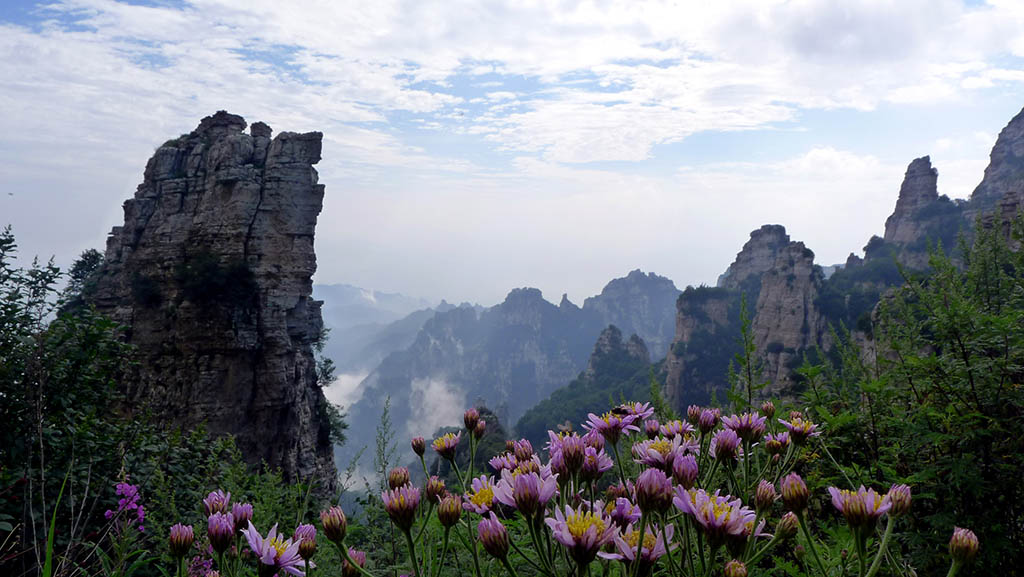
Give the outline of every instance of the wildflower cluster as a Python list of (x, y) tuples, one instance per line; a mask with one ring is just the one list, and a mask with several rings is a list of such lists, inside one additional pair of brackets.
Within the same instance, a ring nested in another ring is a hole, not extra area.
[[(405, 537), (409, 568), (416, 577), (440, 575), (445, 567), (461, 567), (451, 544), (462, 547), (476, 577), (489, 574), (488, 557), (515, 577), (519, 566), (548, 577), (591, 574), (591, 564), (600, 564), (602, 574), (642, 577), (746, 576), (766, 569), (766, 554), (791, 552), (799, 560), (809, 551), (816, 575), (848, 574), (847, 555), (822, 559), (819, 540), (809, 530), (807, 519), (812, 502), (824, 498), (826, 491), (812, 491), (798, 471), (802, 455), (823, 432), (818, 425), (799, 412), (773, 422), (774, 405), (766, 402), (761, 409), (723, 416), (719, 409), (690, 406), (686, 420), (659, 422), (648, 405), (631, 403), (588, 418), (583, 433), (549, 431), (548, 442), (541, 453), (527, 440), (508, 440), (504, 452), (489, 459), (490, 472), (473, 472), (472, 464), (484, 421), (473, 408), (464, 417), (465, 431), (444, 434), (430, 444), (440, 456), (448, 460), (455, 475), (453, 487), (424, 470), (425, 481), (419, 486), (404, 466), (393, 469), (387, 476), (388, 488), (379, 495), (394, 528)], [(256, 576), (291, 575), (302, 577), (316, 566), (318, 527), (300, 524), (290, 536), (273, 526), (264, 536), (252, 522), (252, 506), (230, 502), (230, 494), (214, 491), (203, 502), (209, 541), (219, 555), (218, 572), (229, 577), (247, 573), (237, 553), (226, 554), (242, 535), (253, 554)], [(896, 519), (910, 513), (912, 497), (908, 485), (896, 484), (883, 493), (867, 487), (826, 489), (837, 514), (848, 524), (855, 543), (859, 577), (875, 577), (884, 563), (894, 564), (887, 552)], [(342, 576), (373, 575), (364, 554), (345, 545), (349, 521), (338, 506), (321, 512), (319, 534), (342, 553)], [(972, 532), (957, 528), (949, 545), (953, 574), (974, 559), (979, 543)], [(172, 526), (169, 540), (174, 558), (184, 558), (194, 539), (191, 527)], [(456, 447), (465, 439), (469, 441), (470, 470), (461, 472), (455, 460)], [(428, 441), (414, 437), (409, 446), (421, 458)], [(792, 539), (802, 530), (801, 544)], [(631, 449), (620, 453), (619, 443)]]

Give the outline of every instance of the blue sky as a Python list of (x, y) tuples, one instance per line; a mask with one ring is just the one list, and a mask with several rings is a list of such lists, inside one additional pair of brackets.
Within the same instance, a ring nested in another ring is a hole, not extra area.
[(978, 183), (997, 133), (1024, 105), (1024, 4), (1014, 1), (921, 0), (694, 2), (503, 2), (199, 0), (167, 1), (62, 0), (0, 2), (0, 109), (5, 110), (0, 150), (0, 220), (13, 225), (24, 254), (52, 255), (63, 265), (88, 247), (102, 247), (107, 230), (121, 222), (120, 206), (139, 183), (146, 159), (162, 141), (193, 129), (201, 117), (223, 108), (278, 130), (325, 132), (324, 160), (317, 167), (328, 190), (317, 233), (318, 282), (343, 282), (434, 299), (496, 303), (513, 286), (537, 286), (553, 301), (566, 291), (577, 303), (635, 267), (667, 275), (679, 285), (713, 283), (755, 227), (778, 222), (815, 251), (821, 264), (840, 262), (883, 228), (908, 162), (928, 153), (940, 172), (939, 191), (963, 199)]

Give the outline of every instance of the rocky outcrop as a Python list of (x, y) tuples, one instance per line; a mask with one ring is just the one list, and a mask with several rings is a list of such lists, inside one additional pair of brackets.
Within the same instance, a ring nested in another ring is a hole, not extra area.
[(816, 305), (819, 290), (823, 281), (821, 270), (814, 265), (814, 254), (799, 241), (790, 244), (781, 251), (771, 270), (762, 275), (760, 291), (751, 326), (754, 343), (765, 364), (763, 368), (764, 377), (769, 384), (768, 393), (784, 390), (793, 384), (793, 370), (799, 363), (802, 352), (809, 347), (820, 345), (827, 325)]
[(602, 331), (597, 340), (585, 371), (583, 378), (592, 379), (596, 377), (600, 370), (601, 364), (605, 359), (624, 355), (633, 361), (645, 364), (650, 364), (650, 355), (644, 341), (634, 333), (627, 342), (623, 342), (622, 333), (616, 326), (611, 325)]
[(938, 171), (931, 165), (930, 157), (926, 156), (913, 160), (907, 169), (902, 183), (894, 212), (886, 219), (884, 240), (888, 242), (905, 243), (913, 242), (920, 238), (922, 231), (917, 215), (937, 201), (939, 197), (937, 190)]
[(137, 348), (137, 374), (129, 394), (133, 405), (144, 405), (166, 424), (188, 428), (204, 425), (214, 434), (233, 434), (247, 462), (281, 468), (289, 479), (314, 478), (331, 487), (335, 477), (325, 399), (317, 383), (313, 345), (322, 336), (321, 303), (312, 299), (311, 277), (317, 266), (312, 242), (325, 191), (313, 166), (320, 160), (322, 134), (283, 132), (272, 139), (270, 126), (255, 122), (247, 135), (243, 117), (220, 112), (203, 119), (195, 131), (160, 146), (146, 166), (143, 183), (124, 205), (125, 223), (111, 232), (93, 301), (98, 310), (125, 326), (125, 339)]
[(744, 245), (735, 260), (719, 278), (717, 283), (717, 287), (733, 290), (744, 290), (752, 285), (747, 281), (753, 278), (753, 286), (756, 287), (762, 274), (772, 269), (780, 251), (790, 243), (790, 239), (783, 226), (779, 225), (765, 225), (751, 233), (750, 238)]
[(639, 270), (633, 270), (625, 277), (611, 280), (604, 288), (600, 294), (586, 299), (582, 308), (591, 315), (597, 315), (602, 326), (612, 324), (618, 327), (626, 334), (635, 333), (646, 342), (653, 356), (659, 358), (665, 355), (673, 339), (675, 302), (680, 293), (671, 280), (653, 273), (646, 274)]
[(676, 328), (675, 340), (667, 355), (664, 367), (666, 400), (674, 406), (684, 408), (686, 404), (708, 402), (713, 390), (722, 386), (722, 376), (726, 374), (739, 334), (739, 323), (740, 295), (735, 291), (722, 288), (706, 287), (688, 287), (677, 300)]
[(1001, 131), (990, 154), (990, 162), (985, 170), (983, 179), (970, 196), (970, 205), (965, 214), (972, 224), (976, 217), (995, 211), (1007, 193), (1017, 193), (1024, 190), (1024, 110), (1022, 110)]

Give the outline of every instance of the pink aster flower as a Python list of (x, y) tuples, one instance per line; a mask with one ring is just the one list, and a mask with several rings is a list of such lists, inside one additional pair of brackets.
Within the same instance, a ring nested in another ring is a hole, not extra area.
[(714, 547), (723, 544), (728, 536), (737, 536), (742, 535), (748, 523), (752, 523), (756, 518), (756, 514), (752, 509), (743, 506), (739, 499), (732, 499), (728, 496), (721, 496), (717, 490), (713, 495), (708, 493), (702, 489), (692, 489), (688, 491), (678, 487), (673, 502), (680, 510), (693, 516)]
[(234, 529), (236, 533), (240, 533), (247, 527), (253, 516), (253, 506), (248, 503), (234, 503), (231, 507), (231, 513), (234, 523)]
[(299, 554), (299, 541), (285, 539), (283, 535), (278, 534), (276, 523), (264, 539), (254, 527), (251, 522), (244, 533), (250, 547), (258, 559), (260, 564), (258, 574), (262, 576), (276, 574), (281, 571), (300, 577), (305, 575), (301, 568), (304, 562)]
[(742, 454), (742, 450), (740, 447), (740, 439), (736, 432), (730, 429), (722, 429), (714, 434), (711, 440), (710, 445), (709, 452), (712, 457), (723, 462), (733, 462), (739, 460)]
[(687, 420), (690, 424), (695, 426), (699, 423), (700, 417), (703, 411), (703, 408), (697, 405), (689, 405), (687, 409)]
[(632, 451), (635, 462), (651, 467), (655, 467), (670, 472), (674, 459), (684, 454), (683, 444), (684, 440), (681, 436), (670, 439), (661, 436), (651, 440), (647, 440), (633, 444)]
[[(549, 431), (549, 447), (552, 463), (555, 459), (556, 455), (560, 456), (561, 464), (569, 474), (575, 473), (579, 471), (582, 466), (585, 455), (586, 443), (580, 436), (574, 433), (568, 433), (556, 436), (553, 432)], [(552, 468), (554, 471), (554, 464)]]
[(514, 442), (512, 453), (518, 461), (528, 461), (534, 456), (534, 452), (531, 441), (525, 439), (521, 439)]
[(500, 559), (506, 559), (510, 544), (508, 535), (506, 530), (493, 511), (489, 516), (485, 516), (478, 524), (478, 537), (484, 549), (495, 558)]
[(214, 512), (208, 519), (208, 538), (211, 545), (216, 552), (222, 553), (231, 546), (234, 535), (234, 523), (232, 515), (229, 513)]
[(764, 437), (764, 444), (766, 452), (770, 455), (779, 455), (785, 452), (790, 447), (790, 437), (788, 432), (782, 432), (777, 434), (769, 434)]
[(722, 418), (723, 426), (734, 431), (741, 439), (747, 442), (751, 442), (762, 437), (766, 429), (766, 417), (761, 417), (757, 411), (750, 413), (744, 413), (740, 415), (733, 415)]
[(659, 423), (656, 419), (650, 419), (645, 421), (645, 426), (644, 430), (646, 435), (648, 439), (653, 439), (659, 435), (661, 430), (661, 427)]
[(605, 512), (614, 524), (619, 527), (623, 528), (639, 520), (641, 516), (641, 512), (638, 506), (637, 506), (628, 499), (623, 497), (617, 497), (613, 503), (609, 503), (605, 508)]
[(598, 451), (593, 448), (589, 447), (585, 449), (584, 462), (580, 472), (580, 479), (584, 482), (597, 481), (604, 473), (612, 468), (614, 464), (611, 458), (605, 453), (603, 449)]
[(583, 423), (583, 427), (589, 431), (597, 431), (609, 443), (616, 444), (624, 432), (628, 434), (629, 431), (639, 431), (639, 428), (633, 423), (637, 418), (635, 415), (625, 414), (609, 411), (600, 416), (590, 412), (587, 421)]
[(204, 514), (208, 517), (215, 513), (229, 513), (229, 507), (231, 494), (218, 489), (210, 493), (202, 502)]
[(673, 480), (678, 484), (682, 485), (686, 489), (692, 488), (698, 476), (698, 468), (697, 461), (694, 455), (685, 455), (680, 457), (676, 457), (673, 462), (672, 469)]
[(828, 487), (834, 507), (843, 514), (851, 528), (857, 530), (873, 528), (878, 519), (892, 508), (892, 504), (888, 495), (881, 495), (872, 489), (867, 489), (862, 485), (857, 491), (841, 490), (835, 487)]
[(628, 402), (617, 407), (617, 410), (621, 411), (625, 411), (626, 414), (636, 417), (636, 421), (641, 421), (649, 418), (654, 415), (655, 411), (653, 407), (650, 406), (650, 403)]
[(664, 472), (659, 469), (650, 468), (641, 473), (636, 481), (635, 492), (636, 501), (643, 512), (664, 512), (672, 505), (673, 497), (673, 489), (671, 481)]
[(515, 508), (528, 518), (532, 517), (536, 513), (543, 510), (552, 497), (557, 493), (558, 484), (556, 476), (550, 476), (543, 478), (540, 474), (532, 472), (515, 475), (507, 470), (503, 470), (500, 481), (493, 488), (493, 498), (501, 503)]
[(392, 490), (383, 492), (381, 496), (386, 510), (392, 521), (403, 531), (408, 531), (414, 522), (416, 511), (420, 501), (420, 492), (418, 488), (410, 485), (406, 485)]
[(661, 434), (669, 438), (680, 436), (690, 435), (695, 432), (695, 428), (688, 423), (678, 420), (673, 420), (661, 425), (660, 430)]
[(667, 525), (663, 533), (657, 525), (649, 525), (644, 532), (642, 543), (639, 529), (629, 525), (621, 535), (617, 534), (614, 538), (615, 547), (612, 553), (598, 552), (599, 557), (606, 559), (622, 561), (627, 567), (631, 567), (636, 559), (637, 550), (640, 549), (639, 567), (637, 567), (637, 575), (645, 576), (649, 574), (658, 560), (667, 553), (665, 537), (670, 543), (675, 530), (672, 525)]
[(461, 431), (457, 433), (448, 433), (434, 440), (432, 444), (433, 449), (443, 458), (450, 461), (454, 458), (456, 450), (460, 440), (461, 435)]
[(790, 421), (778, 420), (788, 431), (794, 443), (801, 446), (808, 438), (819, 436), (822, 432), (817, 430), (817, 425), (805, 419), (798, 414), (792, 417)]
[(718, 424), (721, 417), (721, 411), (718, 409), (703, 409), (700, 414), (697, 426), (702, 434), (706, 434), (713, 430)]
[(596, 429), (592, 429), (582, 436), (584, 442), (585, 448), (593, 448), (596, 450), (603, 450), (606, 443), (604, 436)]
[(505, 452), (492, 458), (488, 461), (489, 464), (496, 473), (500, 473), (503, 469), (512, 470), (516, 468), (518, 464), (518, 460), (515, 455), (509, 452)]
[(617, 527), (600, 510), (594, 511), (583, 505), (578, 509), (574, 509), (566, 505), (563, 511), (556, 508), (554, 517), (545, 518), (545, 522), (551, 530), (555, 539), (567, 549), (570, 555), (578, 565), (584, 566), (590, 563), (602, 547), (612, 541), (617, 531)]
[(472, 489), (465, 497), (463, 505), (464, 509), (479, 514), (487, 513), (491, 508), (495, 499), (495, 485), (493, 477), (482, 475), (480, 477), (474, 478), (471, 485)]

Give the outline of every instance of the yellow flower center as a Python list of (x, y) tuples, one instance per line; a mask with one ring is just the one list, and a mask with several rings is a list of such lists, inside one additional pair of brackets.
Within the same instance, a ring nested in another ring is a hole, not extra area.
[[(652, 550), (655, 546), (657, 541), (656, 536), (649, 532), (645, 532), (643, 542), (643, 549), (648, 550)], [(636, 549), (640, 535), (639, 531), (632, 531), (626, 535), (626, 543), (634, 550)]]
[(281, 536), (277, 536), (269, 542), (270, 546), (274, 548), (277, 553), (276, 557), (280, 557), (284, 553), (288, 546), (288, 543)]
[(603, 532), (607, 527), (603, 519), (599, 516), (591, 512), (576, 513), (568, 517), (566, 521), (568, 529), (573, 537), (578, 539), (584, 535), (591, 526), (595, 527), (597, 533)]
[(673, 445), (671, 442), (663, 438), (659, 438), (651, 442), (648, 449), (653, 449), (663, 456), (668, 454), (671, 450)]
[(475, 505), (480, 506), (490, 506), (493, 502), (494, 498), (493, 487), (489, 485), (485, 485), (470, 497), (470, 501)]

